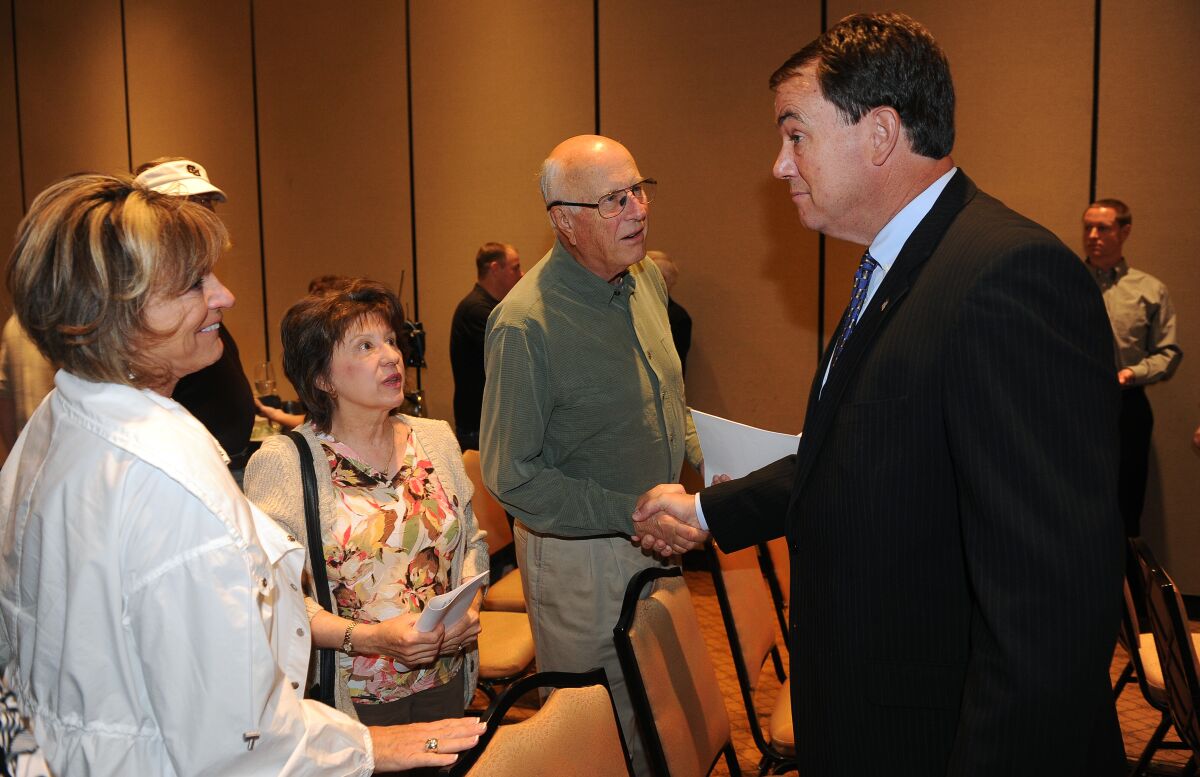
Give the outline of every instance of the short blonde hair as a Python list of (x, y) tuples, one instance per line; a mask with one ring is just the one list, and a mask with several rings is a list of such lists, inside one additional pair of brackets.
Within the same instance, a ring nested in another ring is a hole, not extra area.
[(146, 347), (174, 333), (151, 330), (145, 320), (145, 308), (152, 295), (180, 296), (212, 271), (215, 262), (228, 245), (228, 233), (217, 215), (197, 203), (151, 191), (134, 183), (132, 177), (84, 173), (62, 179), (37, 196), (20, 225), (6, 276), (18, 319), (40, 351), (54, 364), (86, 380), (146, 387), (161, 385), (171, 368), (147, 355)]

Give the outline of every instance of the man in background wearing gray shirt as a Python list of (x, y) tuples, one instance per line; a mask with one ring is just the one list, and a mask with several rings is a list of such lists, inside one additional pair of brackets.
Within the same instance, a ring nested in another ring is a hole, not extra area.
[(1175, 313), (1165, 285), (1151, 275), (1129, 267), (1123, 256), (1123, 245), (1131, 232), (1132, 216), (1126, 203), (1115, 199), (1102, 199), (1090, 204), (1083, 217), (1085, 260), (1101, 290), (1113, 330), (1117, 377), (1123, 391), (1120, 423), (1121, 445), (1118, 496), (1127, 536), (1138, 536), (1146, 486), (1153, 417), (1143, 386), (1167, 379), (1174, 373), (1183, 355), (1176, 338)]

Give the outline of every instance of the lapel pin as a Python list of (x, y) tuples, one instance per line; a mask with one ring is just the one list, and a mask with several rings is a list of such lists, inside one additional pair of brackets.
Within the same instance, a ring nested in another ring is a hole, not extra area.
[(890, 299), (886, 299), (881, 303), (880, 312), (885, 311), (890, 301)]

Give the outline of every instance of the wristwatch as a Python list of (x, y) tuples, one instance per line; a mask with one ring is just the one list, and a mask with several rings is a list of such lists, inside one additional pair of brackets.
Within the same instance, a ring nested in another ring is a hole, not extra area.
[(349, 626), (345, 630), (342, 644), (340, 649), (342, 653), (350, 654), (353, 652), (352, 641), (352, 633), (358, 624), (357, 622), (351, 622)]

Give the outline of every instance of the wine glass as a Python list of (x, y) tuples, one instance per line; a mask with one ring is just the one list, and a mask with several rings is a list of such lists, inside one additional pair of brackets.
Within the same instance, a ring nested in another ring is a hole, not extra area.
[[(277, 392), (277, 385), (273, 366), (270, 361), (257, 362), (255, 369), (254, 383), (255, 393), (262, 405), (274, 408), (282, 408), (281, 399)], [(272, 432), (278, 432), (281, 428), (277, 422), (268, 419), (267, 423)]]
[[(255, 368), (254, 386), (256, 394), (261, 400), (269, 397), (273, 397), (277, 398), (277, 387), (274, 369), (271, 361), (263, 361), (258, 363)], [(265, 401), (264, 404), (270, 404)]]

